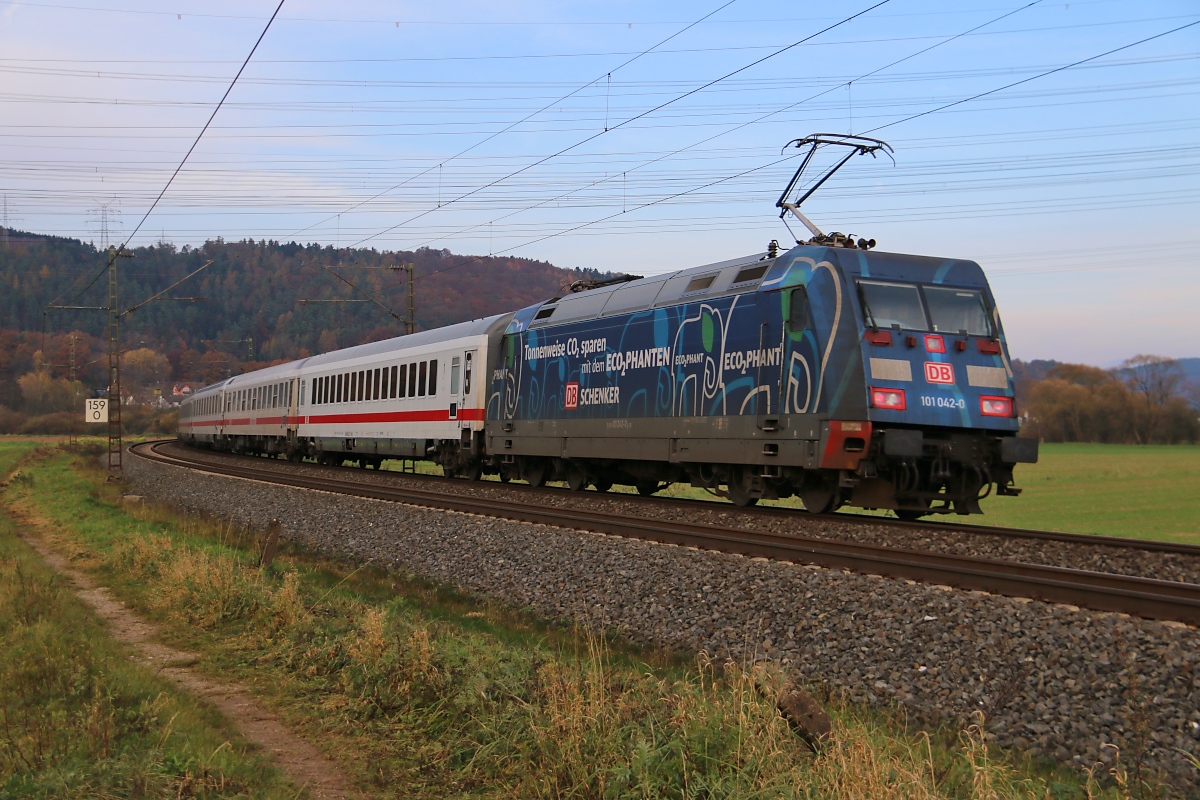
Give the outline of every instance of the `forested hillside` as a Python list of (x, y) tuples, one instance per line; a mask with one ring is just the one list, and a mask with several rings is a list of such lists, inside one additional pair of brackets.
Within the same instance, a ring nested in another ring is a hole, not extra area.
[[(596, 274), (562, 269), (545, 262), (517, 258), (464, 256), (427, 248), (412, 252), (385, 252), (261, 241), (226, 242), (218, 238), (195, 249), (164, 244), (132, 250), (132, 257), (119, 259), (119, 308), (128, 310), (211, 261), (210, 266), (166, 294), (170, 298), (198, 298), (188, 302), (168, 299), (152, 302), (121, 318), (123, 392), (139, 404), (154, 402), (177, 381), (200, 385), (263, 365), (403, 334), (403, 324), (330, 273), (330, 267), (404, 318), (407, 310), (407, 275), (393, 266), (414, 264), (416, 328), (422, 330), (516, 309), (561, 293), (569, 282)], [(0, 430), (20, 425), (11, 410), (34, 414), (78, 412), (82, 399), (106, 387), (107, 314), (94, 310), (45, 310), (50, 305), (107, 306), (108, 285), (102, 273), (107, 256), (88, 242), (12, 231), (0, 243), (0, 419)], [(72, 362), (77, 383), (70, 383)]]
[[(125, 329), (132, 340), (148, 337), (163, 343), (181, 340), (193, 349), (203, 350), (206, 341), (254, 338), (263, 357), (273, 359), (355, 344), (398, 332), (396, 320), (370, 303), (299, 305), (303, 299), (363, 299), (324, 268), (330, 266), (399, 312), (406, 305), (403, 274), (386, 267), (409, 263), (415, 264), (417, 326), (425, 329), (513, 309), (556, 294), (577, 275), (544, 262), (502, 257), (476, 259), (431, 249), (397, 253), (251, 241), (225, 242), (219, 239), (194, 249), (163, 245), (134, 249), (134, 258), (120, 260), (120, 303), (125, 308), (159, 291), (211, 259), (214, 263), (171, 295), (205, 297), (200, 303), (155, 302), (126, 318)], [(6, 291), (0, 294), (0, 328), (41, 331), (44, 306), (70, 301), (104, 265), (104, 254), (77, 240), (12, 232), (6, 247), (0, 247), (0, 278)], [(96, 312), (51, 312), (50, 329), (102, 333), (103, 315)], [(74, 304), (105, 305), (107, 286), (100, 279)]]

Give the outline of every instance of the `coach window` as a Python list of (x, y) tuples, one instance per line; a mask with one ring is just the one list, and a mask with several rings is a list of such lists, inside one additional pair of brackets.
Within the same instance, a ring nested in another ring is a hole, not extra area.
[(330, 401), (335, 404), (341, 402), (342, 385), (341, 387), (342, 379), (340, 374), (336, 375), (330, 376), (331, 384), (331, 394)]
[(397, 396), (402, 399), (407, 396), (408, 367), (405, 363), (399, 366), (398, 373)]
[(412, 398), (417, 396), (417, 374), (418, 372), (416, 362), (409, 365), (408, 396)]
[(397, 375), (398, 367), (394, 364), (390, 369), (389, 399), (395, 399), (397, 396)]
[(359, 370), (357, 374), (356, 387), (357, 401), (361, 402), (369, 398), (367, 392), (367, 375), (366, 371)]
[(450, 386), (449, 391), (452, 398), (458, 396), (460, 383), (460, 358), (454, 356), (451, 361), (450, 376)]
[(372, 370), (372, 400), (380, 400), (380, 368), (376, 368)]
[(436, 396), (437, 374), (438, 363), (437, 359), (432, 359), (429, 363), (429, 377), (428, 396)]
[(428, 362), (424, 361), (419, 362), (419, 377), (417, 389), (417, 396), (424, 397), (426, 393), (427, 380), (428, 376)]

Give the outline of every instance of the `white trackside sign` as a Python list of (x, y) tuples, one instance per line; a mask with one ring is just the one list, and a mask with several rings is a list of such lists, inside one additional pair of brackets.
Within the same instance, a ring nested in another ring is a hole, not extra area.
[(85, 399), (85, 421), (89, 423), (108, 423), (108, 399)]

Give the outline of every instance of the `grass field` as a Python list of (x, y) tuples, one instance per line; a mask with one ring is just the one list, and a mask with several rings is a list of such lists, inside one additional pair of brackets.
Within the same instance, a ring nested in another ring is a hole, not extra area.
[[(171, 644), (202, 654), (196, 669), (245, 684), (378, 797), (683, 797), (913, 798), (1081, 798), (1089, 795), (1079, 776), (1040, 767), (1015, 754), (987, 753), (976, 733), (946, 730), (924, 734), (887, 713), (828, 700), (836, 732), (820, 755), (811, 755), (779, 715), (759, 676), (736, 665), (639, 650), (591, 632), (550, 626), (497, 607), (477, 605), (438, 587), (369, 569), (352, 569), (287, 548), (270, 569), (256, 569), (257, 538), (215, 523), (180, 518), (155, 508), (126, 508), (91, 460), (55, 451), (22, 464), (23, 480), (11, 481), (1, 496), (5, 507), (42, 520), (81, 567), (112, 587), (125, 603), (163, 625)], [(1096, 797), (1128, 797), (1121, 790), (1092, 788)]]
[(1017, 465), (1016, 484), (1025, 490), (1019, 498), (999, 497), (984, 499), (985, 521), (989, 524), (1174, 541), (1200, 545), (1200, 446), (1147, 446), (1080, 444), (1042, 444), (1038, 463)]

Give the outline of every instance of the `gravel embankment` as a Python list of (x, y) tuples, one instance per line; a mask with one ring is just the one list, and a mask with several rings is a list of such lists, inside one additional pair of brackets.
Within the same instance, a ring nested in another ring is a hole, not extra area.
[[(981, 709), (997, 742), (1081, 766), (1111, 761), (1116, 744), (1127, 767), (1140, 755), (1146, 766), (1166, 772), (1183, 792), (1200, 792), (1200, 776), (1182, 754), (1200, 757), (1200, 631), (1190, 627), (860, 575), (508, 521), (204, 475), (131, 457), (125, 460), (127, 478), (138, 493), (192, 512), (204, 512), (258, 527), (273, 517), (282, 520), (285, 536), (315, 549), (422, 575), (548, 618), (584, 618), (637, 640), (738, 659), (775, 658), (808, 681), (837, 687), (864, 703), (900, 703), (920, 718), (959, 722)], [(384, 474), (367, 479), (396, 480)]]
[[(593, 491), (577, 493), (551, 490), (543, 493), (543, 504), (559, 507), (581, 508), (616, 513), (628, 513), (632, 504), (641, 516), (744, 528), (809, 537), (824, 538), (959, 555), (976, 556), (1200, 584), (1200, 557), (1104, 545), (1102, 536), (1087, 544), (1014, 538), (964, 531), (919, 529), (810, 518), (800, 510), (783, 518), (776, 516), (758, 516), (725, 503), (689, 503), (685, 509), (676, 504), (647, 500), (627, 494), (600, 494)], [(368, 482), (523, 502), (528, 497), (522, 486), (507, 487), (495, 482), (441, 481), (433, 488), (425, 480), (387, 471), (347, 470), (339, 477)], [(217, 463), (246, 463), (247, 458), (172, 445), (187, 456)], [(258, 465), (315, 475), (330, 475), (328, 468), (258, 458)], [(972, 517), (970, 521), (986, 524), (986, 518)], [(938, 520), (953, 522), (953, 517)]]

